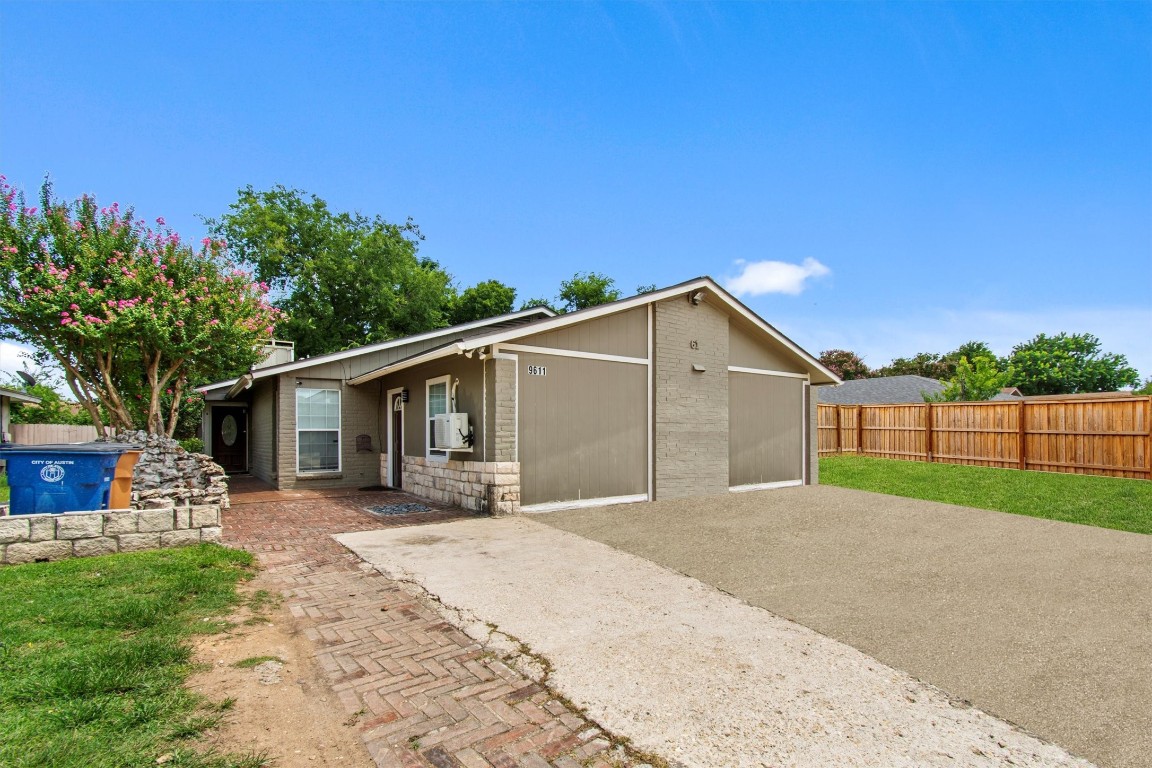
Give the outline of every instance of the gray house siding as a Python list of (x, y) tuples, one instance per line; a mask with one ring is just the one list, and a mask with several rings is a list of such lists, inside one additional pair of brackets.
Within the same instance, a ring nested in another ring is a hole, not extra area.
[(797, 378), (730, 372), (729, 379), (731, 408), (729, 418), (730, 486), (739, 486), (798, 481), (803, 478), (805, 457), (802, 448), (809, 411), (804, 403), (804, 381)]
[[(520, 446), (521, 482), (521, 503), (527, 505), (561, 501), (647, 495), (647, 366), (643, 365), (542, 354), (519, 353), (518, 435)], [(531, 375), (529, 370), (546, 371), (545, 375)]]
[[(253, 385), (249, 413), (249, 472), (256, 477), (270, 483), (275, 482), (277, 475), (276, 457), (277, 447), (275, 424), (277, 415), (276, 400), (276, 380), (263, 380)], [(267, 428), (257, 428), (266, 424)]]

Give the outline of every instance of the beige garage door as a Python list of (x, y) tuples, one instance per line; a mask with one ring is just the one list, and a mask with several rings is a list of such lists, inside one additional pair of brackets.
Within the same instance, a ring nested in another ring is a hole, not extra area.
[(729, 427), (729, 455), (730, 486), (796, 481), (802, 479), (803, 427), (803, 380), (789, 377), (730, 372), (729, 377), (730, 422)]
[(521, 467), (521, 503), (525, 505), (642, 494), (647, 493), (647, 394), (647, 368), (641, 365), (547, 355), (520, 353), (518, 367), (518, 450)]

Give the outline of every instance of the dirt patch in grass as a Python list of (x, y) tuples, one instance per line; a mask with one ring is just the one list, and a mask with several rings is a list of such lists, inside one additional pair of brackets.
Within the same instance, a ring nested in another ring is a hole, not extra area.
[(232, 627), (223, 633), (201, 636), (194, 641), (195, 659), (204, 669), (188, 679), (188, 689), (203, 695), (223, 709), (221, 723), (203, 734), (201, 742), (223, 752), (259, 753), (267, 758), (267, 764), (279, 768), (306, 766), (310, 768), (371, 768), (375, 765), (362, 742), (353, 717), (348, 717), (330, 692), (306, 636), (295, 630), (292, 617), (273, 595), (262, 573), (239, 590), (245, 599), (243, 608), (227, 618)]

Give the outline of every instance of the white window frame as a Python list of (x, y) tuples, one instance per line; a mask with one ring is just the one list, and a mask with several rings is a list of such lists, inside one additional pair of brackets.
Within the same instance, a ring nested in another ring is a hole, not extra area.
[[(295, 467), (297, 475), (326, 475), (342, 472), (342, 395), (339, 388), (319, 387), (306, 387), (302, 386), (296, 388), (296, 422), (295, 426), (296, 440), (296, 463)], [(331, 429), (303, 429), (300, 425), (300, 395), (301, 391), (322, 391), (335, 392), (337, 397), (338, 421), (336, 430), (337, 436), (337, 465), (336, 469), (310, 470), (302, 470), (300, 466), (300, 441), (299, 437), (301, 432), (331, 432)]]
[(427, 461), (431, 462), (446, 463), (449, 459), (448, 450), (436, 449), (432, 448), (432, 439), (434, 432), (434, 415), (430, 413), (431, 398), (430, 393), (431, 387), (440, 384), (445, 384), (445, 412), (450, 412), (451, 406), (451, 375), (445, 375), (426, 380), (425, 395), (425, 456)]

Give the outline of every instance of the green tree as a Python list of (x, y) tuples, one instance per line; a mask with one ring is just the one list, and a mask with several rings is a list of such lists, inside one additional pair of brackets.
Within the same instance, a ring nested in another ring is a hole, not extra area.
[(931, 353), (919, 353), (911, 358), (896, 358), (887, 365), (875, 371), (875, 375), (882, 376), (915, 375), (941, 380), (949, 378), (954, 367), (944, 360), (942, 355)]
[(382, 218), (332, 211), (321, 198), (279, 185), (261, 193), (249, 186), (239, 191), (237, 200), (220, 219), (206, 221), (216, 237), (226, 240), (234, 254), (253, 269), (257, 278), (271, 286), (277, 307), (286, 312), (288, 319), (279, 325), (280, 334), (295, 342), (298, 355), (307, 357), (448, 326), (456, 297), (448, 274), (434, 260), (418, 257), (418, 243), (424, 238), (410, 218), (403, 224), (390, 223)]
[(457, 298), (452, 309), (451, 324), (459, 324), (493, 317), (511, 312), (515, 303), (516, 289), (496, 280), (487, 280), (466, 289)]
[(545, 307), (557, 314), (562, 314), (564, 310), (556, 306), (553, 300), (544, 298), (534, 298), (523, 301), (520, 307), (520, 311), (537, 307)]
[(1008, 359), (1014, 373), (1010, 383), (1027, 395), (1070, 394), (1114, 391), (1127, 387), (1133, 387), (1140, 381), (1137, 371), (1129, 365), (1125, 355), (1103, 352), (1098, 338), (1091, 334), (1068, 334), (1063, 332), (1053, 336), (1040, 334), (1028, 341), (1014, 347)]
[(6, 387), (37, 397), (41, 402), (38, 404), (22, 403), (13, 401), (10, 405), (10, 413), (11, 423), (20, 424), (65, 424), (92, 425), (91, 416), (76, 403), (70, 403), (63, 398), (50, 382), (41, 376), (37, 376), (37, 384), (28, 384), (13, 376)]
[(818, 358), (820, 363), (837, 375), (842, 380), (862, 379), (871, 377), (873, 373), (859, 355), (848, 350), (838, 349), (824, 350)]
[(1134, 390), (1134, 394), (1141, 395), (1152, 395), (1152, 376), (1150, 376), (1140, 387)]
[(620, 291), (616, 288), (614, 279), (595, 272), (575, 273), (571, 279), (560, 282), (559, 303), (564, 311), (575, 311), (615, 301), (620, 298)]
[(1013, 376), (1012, 370), (1002, 371), (997, 367), (997, 362), (993, 356), (978, 356), (970, 363), (966, 356), (961, 356), (956, 365), (955, 373), (946, 384), (944, 390), (937, 395), (925, 395), (925, 401), (932, 402), (984, 401), (993, 399), (1006, 386)]
[(50, 361), (62, 370), (67, 385), (101, 432), (106, 422), (119, 429), (140, 429), (172, 435), (189, 385), (233, 375), (255, 364), (279, 314), (265, 300), (265, 288), (226, 260), (222, 243), (206, 238), (197, 253), (159, 220), (155, 231), (114, 205), (102, 209), (87, 195), (70, 204), (54, 201), (49, 182), (43, 184), (39, 208), (26, 206), (24, 196), (0, 179), (0, 334), (32, 345), (38, 362)]

